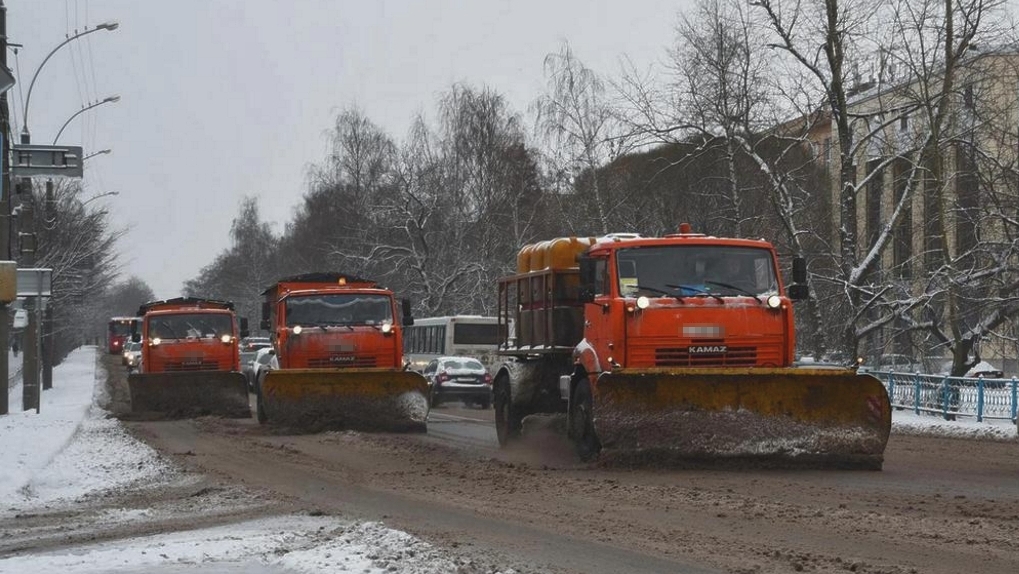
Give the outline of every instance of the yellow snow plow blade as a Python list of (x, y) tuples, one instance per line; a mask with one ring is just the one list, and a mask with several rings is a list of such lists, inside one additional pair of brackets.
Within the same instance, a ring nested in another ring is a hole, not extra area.
[(133, 373), (128, 376), (128, 384), (131, 401), (132, 418), (146, 419), (183, 418), (208, 415), (236, 418), (246, 418), (251, 416), (246, 380), (243, 374), (238, 372), (210, 372), (194, 371), (188, 372), (154, 373)]
[(693, 460), (755, 459), (783, 464), (794, 463), (829, 467), (880, 469), (891, 426), (891, 411), (887, 392), (879, 379), (847, 369), (727, 369), (646, 369), (602, 374), (598, 379), (593, 411), (595, 428), (604, 450), (643, 457), (664, 457)]
[(428, 412), (426, 379), (420, 374), (412, 371), (400, 371), (388, 369), (284, 369), (269, 371), (265, 376), (260, 389), (259, 420), (302, 432), (315, 432), (326, 430), (392, 431), (397, 432), (425, 432)]

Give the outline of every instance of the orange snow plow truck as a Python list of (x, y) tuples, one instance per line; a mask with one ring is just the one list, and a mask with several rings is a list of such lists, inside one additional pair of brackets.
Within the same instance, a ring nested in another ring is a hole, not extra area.
[(132, 340), (142, 342), (140, 369), (128, 377), (132, 413), (172, 418), (206, 415), (246, 418), (251, 416), (245, 376), (239, 370), (238, 338), (247, 335), (247, 320), (242, 318), (240, 328), (231, 302), (191, 297), (183, 297), (142, 304), (139, 310), (141, 332), (132, 333)]
[(339, 273), (310, 273), (280, 280), (263, 292), (262, 329), (270, 331), (275, 356), (268, 371), (256, 385), (257, 420), (309, 432), (324, 430), (400, 431), (425, 432), (428, 411), (426, 381), (422, 375), (404, 368), (402, 352), (402, 326), (412, 324), (409, 301), (403, 301), (401, 325), (395, 321), (397, 309), (392, 291), (379, 287), (375, 282)]
[(566, 432), (583, 461), (611, 452), (626, 460), (657, 462), (668, 460), (714, 463), (743, 461), (844, 468), (880, 469), (891, 425), (889, 398), (880, 380), (848, 368), (794, 368), (794, 324), (791, 300), (807, 298), (805, 260), (793, 261), (794, 284), (784, 287), (774, 247), (767, 241), (712, 237), (693, 233), (685, 223), (679, 233), (653, 239), (624, 233), (600, 238), (560, 238), (523, 247), (518, 254), (518, 274), (498, 280), (500, 325), (515, 323), (515, 330), (500, 343), (500, 354), (508, 357), (493, 382), (498, 442), (504, 446), (520, 437), (527, 415), (565, 413)]

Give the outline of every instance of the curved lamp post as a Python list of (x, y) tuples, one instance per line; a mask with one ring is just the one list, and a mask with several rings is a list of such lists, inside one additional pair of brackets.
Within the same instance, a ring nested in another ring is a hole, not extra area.
[(64, 130), (76, 117), (89, 110), (100, 106), (107, 103), (114, 103), (120, 100), (120, 95), (115, 95), (113, 96), (109, 96), (97, 102), (92, 103), (82, 108), (70, 116), (61, 127), (57, 133), (53, 141), (53, 145), (56, 145), (57, 141)]
[(120, 191), (110, 191), (112, 192), (107, 192), (95, 195), (82, 202), (81, 205), (83, 207), (87, 204), (93, 201), (104, 197), (111, 196), (115, 196), (119, 195)]
[(110, 153), (113, 151), (108, 148), (106, 149), (100, 150), (86, 155), (82, 158), (82, 162), (96, 156)]
[(33, 88), (36, 80), (40, 72), (48, 61), (58, 50), (72, 41), (84, 36), (100, 30), (114, 30), (119, 27), (119, 23), (112, 21), (97, 25), (96, 27), (77, 33), (69, 37), (55, 47), (44, 59), (35, 72), (29, 85), (25, 101), (25, 106), (23, 112), (23, 128), (21, 133), (22, 143), (26, 144), (30, 143), (30, 133), (28, 127), (28, 112)]

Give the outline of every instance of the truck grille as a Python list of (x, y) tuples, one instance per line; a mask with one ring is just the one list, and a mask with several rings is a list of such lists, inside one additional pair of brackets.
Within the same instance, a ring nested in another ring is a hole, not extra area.
[(666, 367), (672, 366), (691, 367), (753, 366), (757, 363), (757, 347), (727, 347), (724, 353), (691, 354), (688, 347), (679, 348), (659, 348), (655, 350), (655, 365)]
[(169, 372), (208, 371), (216, 371), (220, 370), (220, 366), (218, 362), (213, 361), (209, 362), (179, 362), (170, 362), (166, 363), (165, 370)]
[(341, 368), (372, 368), (376, 367), (377, 363), (376, 357), (370, 356), (342, 355), (336, 355), (329, 357), (322, 357), (312, 358), (308, 360), (308, 368), (328, 368), (332, 369)]

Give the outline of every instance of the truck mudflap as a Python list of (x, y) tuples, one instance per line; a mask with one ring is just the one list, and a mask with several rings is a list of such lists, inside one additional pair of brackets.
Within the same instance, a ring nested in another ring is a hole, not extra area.
[(186, 418), (209, 415), (233, 418), (247, 418), (251, 416), (246, 379), (241, 372), (210, 372), (195, 371), (189, 372), (154, 373), (133, 373), (128, 376), (128, 384), (131, 402), (131, 419), (163, 419)]
[(425, 432), (428, 413), (427, 382), (420, 373), (385, 369), (283, 369), (266, 372), (258, 394), (258, 417), (260, 422), (265, 422), (299, 432), (318, 432), (326, 430), (346, 430), (396, 432)]
[(603, 449), (603, 456), (610, 453), (648, 463), (662, 458), (715, 464), (725, 460), (821, 467), (880, 469), (891, 426), (890, 402), (883, 384), (875, 377), (846, 369), (727, 369), (657, 369), (623, 370), (602, 374), (597, 380), (592, 407), (594, 429)]

